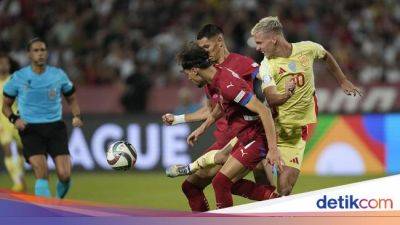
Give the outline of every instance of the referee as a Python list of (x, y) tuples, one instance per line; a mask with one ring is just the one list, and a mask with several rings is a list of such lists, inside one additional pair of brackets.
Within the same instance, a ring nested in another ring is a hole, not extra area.
[[(62, 96), (63, 94), (71, 108), (73, 116), (72, 123), (73, 127), (79, 127), (83, 125), (80, 116), (80, 109), (76, 98), (74, 86), (62, 69), (46, 65), (48, 54), (45, 42), (39, 38), (35, 38), (28, 42), (27, 48), (28, 54), (31, 64), (15, 72), (10, 79), (5, 85), (3, 91), (3, 105), (2, 112), (16, 127), (19, 131), (23, 145), (23, 153), (25, 158), (31, 165), (34, 171), (36, 179), (35, 188), (35, 195), (40, 196), (51, 197), (48, 180), (47, 155), (50, 155), (55, 163), (58, 179), (56, 196), (59, 198), (64, 198), (68, 191), (71, 183), (71, 161), (68, 148), (68, 142), (66, 126), (62, 119)], [(16, 98), (18, 102), (19, 115), (14, 114), (11, 107)]]

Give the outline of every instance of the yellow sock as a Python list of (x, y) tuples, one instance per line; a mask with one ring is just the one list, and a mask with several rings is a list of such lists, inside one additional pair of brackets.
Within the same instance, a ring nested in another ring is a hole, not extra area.
[(19, 180), (23, 179), (24, 173), (24, 157), (22, 155), (18, 155), (16, 161), (15, 166), (16, 174), (19, 178)]
[(14, 184), (21, 184), (22, 182), (21, 178), (22, 176), (21, 171), (22, 173), (21, 167), (17, 164), (19, 164), (16, 160), (15, 162), (12, 156), (8, 156), (10, 157), (5, 157), (4, 162), (5, 160), (5, 165), (7, 169)]
[(189, 164), (190, 170), (190, 171), (195, 172), (200, 169), (215, 165), (215, 160), (214, 158), (217, 153), (220, 150), (212, 150), (203, 155), (193, 162), (194, 163)]

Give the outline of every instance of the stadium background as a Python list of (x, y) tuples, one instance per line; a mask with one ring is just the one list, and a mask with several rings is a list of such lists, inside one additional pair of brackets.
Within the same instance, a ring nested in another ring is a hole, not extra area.
[[(295, 188), (296, 193), (400, 172), (400, 113), (400, 68), (400, 3), (394, 0), (368, 1), (343, 1), (289, 0), (269, 1), (245, 0), (220, 1), (136, 0), (71, 1), (29, 0), (2, 0), (0, 4), (0, 51), (9, 53), (17, 65), (24, 65), (28, 63), (25, 50), (26, 41), (35, 36), (44, 37), (48, 43), (50, 64), (62, 67), (78, 87), (79, 100), (85, 124), (83, 128), (70, 129), (70, 148), (74, 163), (73, 186), (68, 198), (144, 207), (178, 209), (189, 209), (179, 188), (183, 178), (171, 179), (164, 177), (162, 169), (171, 164), (189, 162), (200, 154), (213, 140), (210, 132), (203, 137), (195, 148), (190, 149), (185, 142), (185, 137), (197, 125), (162, 126), (160, 117), (162, 113), (188, 110), (199, 106), (203, 97), (201, 91), (191, 85), (179, 74), (179, 68), (174, 61), (174, 56), (185, 41), (194, 39), (197, 30), (204, 24), (211, 22), (220, 25), (224, 30), (230, 51), (251, 56), (259, 62), (262, 57), (251, 45), (249, 30), (259, 19), (268, 15), (279, 15), (289, 41), (311, 40), (320, 43), (334, 55), (349, 78), (365, 90), (364, 98), (352, 98), (344, 95), (334, 80), (320, 64), (315, 64), (316, 84), (320, 113), (318, 126), (306, 149), (302, 174)], [(139, 158), (134, 171), (120, 172), (109, 171), (103, 151), (109, 142), (126, 138), (137, 148)], [(11, 185), (1, 162), (0, 167), (0, 188), (6, 188)], [(33, 175), (28, 172), (28, 183), (32, 194)], [(208, 187), (207, 195), (214, 206), (212, 189)], [(235, 198), (235, 204), (248, 202), (240, 198)], [(65, 108), (67, 122), (69, 109)], [(52, 175), (51, 184), (57, 179)]]

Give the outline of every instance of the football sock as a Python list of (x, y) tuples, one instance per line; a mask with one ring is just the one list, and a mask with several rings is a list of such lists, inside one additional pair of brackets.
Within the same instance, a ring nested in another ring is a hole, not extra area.
[(68, 191), (70, 187), (71, 183), (71, 181), (69, 180), (65, 182), (61, 181), (58, 181), (57, 183), (56, 190), (56, 194), (57, 198), (61, 198), (60, 199), (64, 198)]
[(205, 168), (209, 166), (215, 165), (215, 161), (214, 158), (217, 153), (220, 150), (211, 150), (200, 157), (192, 163), (189, 164), (190, 171), (193, 173), (200, 169)]
[(22, 179), (21, 179), (23, 175), (23, 171), (19, 164), (18, 160), (14, 161), (13, 157), (11, 156), (7, 157), (6, 156), (4, 160), (6, 168), (14, 184), (18, 185), (22, 184)]
[(36, 196), (47, 197), (51, 197), (51, 193), (50, 193), (48, 180), (44, 179), (37, 179), (35, 185), (35, 194)]
[(214, 178), (212, 182), (213, 187), (214, 189), (216, 202), (217, 208), (224, 208), (229, 207), (233, 205), (233, 201), (231, 192), (232, 182), (230, 179), (220, 172), (218, 172)]
[(209, 209), (209, 205), (207, 200), (204, 194), (202, 189), (191, 183), (186, 180), (185, 180), (182, 185), (182, 190), (188, 200), (190, 207), (192, 211), (203, 212), (210, 210)]
[(243, 179), (241, 179), (233, 184), (231, 189), (232, 193), (232, 194), (241, 196), (249, 199), (258, 201), (270, 199), (273, 195), (273, 191), (274, 192), (276, 188), (273, 186), (269, 186), (258, 184), (255, 183), (249, 180)]

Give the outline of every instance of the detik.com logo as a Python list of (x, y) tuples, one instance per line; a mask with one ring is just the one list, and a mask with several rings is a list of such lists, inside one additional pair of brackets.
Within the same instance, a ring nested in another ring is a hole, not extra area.
[(393, 200), (389, 198), (373, 198), (369, 199), (365, 198), (357, 198), (352, 195), (339, 196), (336, 198), (329, 198), (325, 195), (316, 201), (316, 206), (320, 209), (393, 209)]

